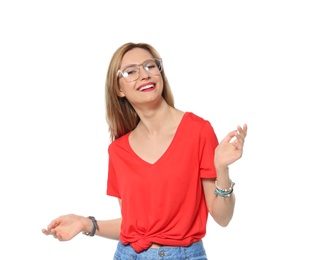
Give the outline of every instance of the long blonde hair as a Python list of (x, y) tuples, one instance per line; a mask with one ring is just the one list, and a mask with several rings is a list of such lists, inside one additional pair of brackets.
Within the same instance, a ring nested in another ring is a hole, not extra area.
[[(127, 52), (135, 48), (141, 48), (148, 51), (154, 58), (160, 58), (159, 54), (151, 45), (144, 43), (134, 43), (130, 42), (125, 44), (124, 44), (116, 50), (112, 57), (108, 68), (105, 86), (106, 110), (106, 119), (109, 127), (110, 137), (111, 141), (112, 141), (126, 134), (131, 131), (136, 127), (140, 120), (136, 112), (132, 106), (127, 99), (118, 96), (119, 83), (118, 81), (117, 72), (120, 68), (123, 57)], [(170, 106), (174, 107), (174, 100), (172, 92), (165, 74), (164, 69), (162, 69), (161, 74), (163, 81), (163, 91), (162, 95), (165, 100)]]

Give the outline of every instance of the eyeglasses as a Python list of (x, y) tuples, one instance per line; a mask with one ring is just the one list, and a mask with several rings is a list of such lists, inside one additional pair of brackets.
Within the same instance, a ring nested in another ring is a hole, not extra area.
[(123, 78), (128, 82), (132, 82), (137, 80), (139, 78), (140, 72), (140, 66), (142, 66), (146, 72), (150, 75), (157, 76), (155, 75), (160, 75), (161, 72), (163, 67), (162, 60), (161, 58), (156, 58), (148, 60), (147, 60), (140, 64), (133, 64), (125, 66), (125, 67), (118, 70), (117, 75), (122, 74)]

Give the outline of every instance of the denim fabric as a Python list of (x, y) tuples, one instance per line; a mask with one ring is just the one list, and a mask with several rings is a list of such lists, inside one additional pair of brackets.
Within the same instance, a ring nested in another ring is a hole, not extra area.
[(120, 241), (118, 244), (117, 249), (114, 256), (114, 260), (207, 260), (207, 258), (202, 240), (198, 242), (193, 244), (187, 247), (180, 246), (170, 247), (150, 248), (146, 250), (139, 253), (136, 253), (130, 245), (123, 245)]

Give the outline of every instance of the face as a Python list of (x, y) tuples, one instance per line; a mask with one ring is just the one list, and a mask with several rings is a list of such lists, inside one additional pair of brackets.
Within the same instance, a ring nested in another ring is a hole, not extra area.
[[(161, 73), (154, 73), (154, 69), (157, 70), (154, 66), (154, 62), (145, 62), (154, 58), (149, 52), (143, 49), (139, 48), (135, 48), (127, 52), (124, 56), (121, 63), (121, 71), (128, 73), (133, 73), (132, 69), (129, 70), (127, 69), (129, 65), (135, 65), (140, 64), (137, 75), (137, 79), (133, 81), (129, 81), (130, 76), (126, 78), (119, 74), (119, 90), (118, 95), (121, 97), (126, 97), (129, 102), (133, 105), (143, 104), (154, 101), (158, 99), (162, 98), (163, 84)], [(137, 69), (137, 67), (135, 66), (132, 68)]]

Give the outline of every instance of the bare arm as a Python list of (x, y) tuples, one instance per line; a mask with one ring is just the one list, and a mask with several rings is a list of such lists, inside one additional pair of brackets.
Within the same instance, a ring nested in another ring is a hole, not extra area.
[[(102, 237), (115, 240), (119, 240), (120, 231), (121, 223), (122, 219), (120, 218), (116, 219), (115, 219), (103, 221), (97, 221), (98, 225), (98, 229), (95, 234)], [(89, 222), (86, 232), (91, 232), (93, 225), (88, 218)], [(122, 202), (119, 198), (119, 202), (121, 208), (122, 206)]]
[[(42, 232), (46, 235), (53, 235), (57, 239), (61, 241), (66, 241), (70, 240), (80, 233), (83, 232), (89, 232), (93, 229), (93, 224), (91, 220), (86, 217), (73, 214), (68, 214), (59, 217), (55, 219), (48, 225), (46, 229), (42, 229)], [(98, 225), (98, 229), (95, 234), (109, 239), (113, 239), (118, 240), (119, 238), (121, 222), (122, 218), (117, 218), (117, 219), (97, 221)], [(121, 206), (121, 200), (120, 203)]]
[[(121, 221), (122, 219), (120, 218), (116, 218), (118, 219), (104, 220), (97, 221), (98, 227), (98, 229), (95, 234), (96, 235), (106, 238), (115, 240), (119, 240), (120, 231)], [(92, 230), (93, 226), (92, 222), (91, 220), (87, 218), (86, 220), (88, 223), (87, 225), (86, 223), (85, 229), (81, 232), (89, 232)]]
[[(242, 129), (239, 125), (236, 130), (231, 132), (222, 140), (218, 146), (215, 151), (215, 155), (214, 162), (216, 170), (217, 176), (217, 185), (223, 189), (228, 189), (231, 185), (231, 181), (229, 175), (229, 165), (233, 163), (242, 157), (244, 142), (245, 138), (247, 134), (247, 125), (244, 125)], [(235, 204), (235, 196), (233, 192), (230, 197), (222, 197), (214, 194), (215, 186), (215, 179), (203, 179), (202, 182), (206, 201), (209, 212), (216, 222), (220, 225), (224, 227), (228, 225), (231, 220), (233, 216)], [(232, 141), (233, 137), (235, 139)]]
[[(235, 196), (233, 192), (230, 197), (223, 198), (214, 194), (215, 186), (215, 179), (203, 179), (202, 182), (206, 201), (209, 212), (213, 218), (219, 225), (224, 227), (228, 225), (231, 220), (233, 216), (235, 204)], [(218, 186), (226, 188), (230, 187), (230, 182), (228, 174), (224, 174), (224, 179), (220, 182), (218, 173)], [(228, 172), (228, 170), (224, 170), (224, 172)]]

